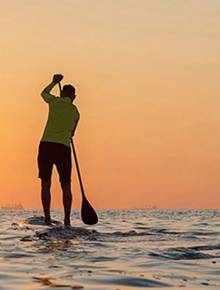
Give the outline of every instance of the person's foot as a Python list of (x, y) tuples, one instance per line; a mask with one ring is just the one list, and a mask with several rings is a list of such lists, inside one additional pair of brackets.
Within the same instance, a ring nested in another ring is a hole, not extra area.
[(71, 229), (71, 227), (72, 229), (71, 224), (67, 224), (69, 225), (64, 225), (64, 228), (67, 229)]
[(51, 225), (51, 218), (49, 217), (45, 217), (44, 221), (44, 225)]
[(69, 218), (65, 218), (64, 221), (64, 226), (67, 227), (71, 227), (70, 220)]

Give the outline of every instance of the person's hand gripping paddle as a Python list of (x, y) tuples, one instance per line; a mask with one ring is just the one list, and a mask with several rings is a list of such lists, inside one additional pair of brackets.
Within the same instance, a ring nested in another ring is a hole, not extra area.
[[(76, 151), (74, 145), (72, 137), (71, 139), (71, 144), (74, 158), (77, 172), (78, 177), (81, 191), (82, 197), (81, 216), (82, 220), (85, 224), (92, 225), (96, 224), (98, 221), (98, 217), (94, 209), (87, 199), (85, 193), (84, 189), (80, 172), (79, 164), (77, 158)], [(60, 91), (62, 90), (60, 82), (58, 83)]]

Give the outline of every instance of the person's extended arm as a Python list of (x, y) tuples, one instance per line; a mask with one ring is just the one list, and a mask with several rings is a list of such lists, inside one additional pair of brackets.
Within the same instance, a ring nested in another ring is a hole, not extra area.
[(61, 74), (57, 74), (53, 76), (53, 79), (51, 83), (45, 88), (44, 89), (41, 93), (41, 95), (46, 102), (49, 103), (53, 98), (54, 100), (55, 96), (51, 94), (50, 93), (54, 86), (63, 79), (63, 76)]

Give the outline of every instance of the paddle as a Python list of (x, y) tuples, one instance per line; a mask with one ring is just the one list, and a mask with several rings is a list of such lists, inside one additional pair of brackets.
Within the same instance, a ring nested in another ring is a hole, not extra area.
[(96, 213), (95, 211), (87, 199), (85, 195), (81, 176), (78, 162), (74, 145), (73, 141), (71, 138), (71, 143), (74, 157), (77, 171), (79, 181), (82, 197), (81, 216), (84, 223), (90, 225), (96, 224), (98, 222), (98, 218)]
[[(76, 167), (78, 177), (81, 191), (82, 197), (81, 216), (82, 220), (85, 224), (92, 225), (96, 224), (98, 221), (98, 217), (95, 211), (92, 206), (87, 199), (85, 193), (82, 181), (79, 165), (77, 157), (76, 152), (73, 141), (72, 137), (71, 140), (72, 149), (73, 153)], [(62, 90), (60, 82), (59, 83), (59, 87), (61, 93), (61, 89)]]

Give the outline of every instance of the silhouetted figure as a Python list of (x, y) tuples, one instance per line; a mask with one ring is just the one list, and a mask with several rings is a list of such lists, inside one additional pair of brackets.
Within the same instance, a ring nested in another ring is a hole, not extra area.
[(59, 175), (63, 195), (64, 215), (65, 213), (64, 222), (65, 226), (70, 226), (70, 217), (72, 201), (71, 184), (71, 172), (72, 166), (70, 141), (75, 131), (80, 116), (77, 107), (73, 103), (76, 96), (74, 87), (70, 85), (64, 85), (59, 98), (50, 93), (54, 86), (62, 80), (63, 76), (60, 74), (55, 74), (52, 81), (42, 92), (41, 95), (45, 102), (47, 102), (49, 106), (49, 113), (47, 123), (39, 145), (38, 156), (38, 162), (39, 174), (38, 176), (41, 180), (41, 196), (45, 219), (45, 224), (50, 224), (51, 220), (50, 213), (50, 209), (51, 195), (50, 190), (53, 165), (55, 164)]

